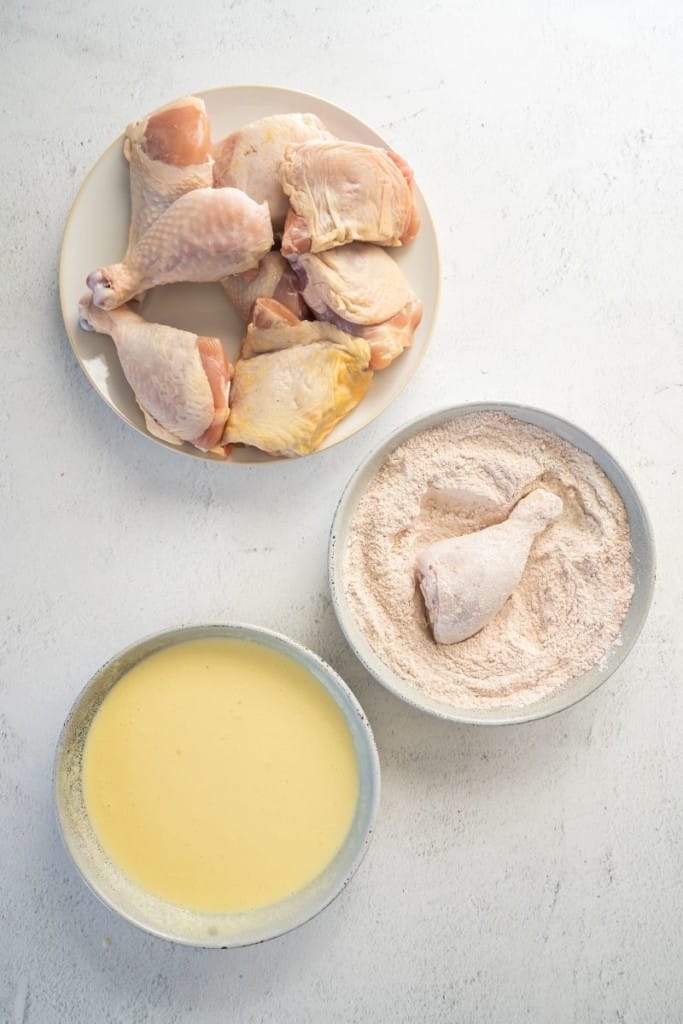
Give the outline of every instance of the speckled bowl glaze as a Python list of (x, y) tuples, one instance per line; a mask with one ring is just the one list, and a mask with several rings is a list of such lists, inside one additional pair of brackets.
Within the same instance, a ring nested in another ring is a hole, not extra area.
[[(275, 632), (246, 624), (183, 626), (142, 640), (117, 654), (93, 676), (74, 703), (63, 728), (56, 752), (54, 779), (57, 819), (65, 846), (86, 883), (107, 906), (133, 924), (161, 938), (192, 946), (225, 948), (247, 945), (276, 937), (308, 921), (332, 901), (348, 883), (361, 862), (371, 838), (379, 802), (380, 774), (378, 755), (368, 720), (353, 694), (335, 671), (310, 650)], [(82, 758), (89, 727), (105, 697), (123, 674), (148, 655), (182, 642), (214, 637), (228, 637), (254, 642), (288, 656), (309, 671), (340, 708), (351, 732), (359, 771), (359, 796), (352, 825), (340, 850), (324, 871), (305, 888), (271, 906), (240, 913), (205, 913), (179, 907), (149, 894), (124, 875), (103, 850), (87, 815), (82, 785)]]
[[(622, 663), (635, 643), (648, 614), (655, 581), (655, 554), (651, 527), (642, 502), (629, 478), (613, 457), (596, 441), (578, 427), (548, 412), (524, 406), (504, 403), (474, 403), (444, 409), (413, 421), (390, 436), (364, 460), (349, 480), (339, 503), (332, 526), (329, 550), (329, 578), (333, 603), (338, 620), (348, 642), (367, 670), (387, 689), (416, 708), (447, 720), (468, 724), (503, 725), (533, 721), (566, 709), (597, 689)], [(567, 682), (549, 695), (531, 704), (486, 709), (455, 705), (434, 699), (395, 673), (377, 656), (359, 625), (345, 596), (344, 579), (344, 558), (356, 506), (374, 476), (394, 449), (414, 435), (469, 414), (488, 411), (504, 413), (556, 435), (590, 456), (602, 470), (620, 495), (627, 512), (632, 544), (631, 563), (634, 589), (630, 605), (618, 639), (592, 670)]]

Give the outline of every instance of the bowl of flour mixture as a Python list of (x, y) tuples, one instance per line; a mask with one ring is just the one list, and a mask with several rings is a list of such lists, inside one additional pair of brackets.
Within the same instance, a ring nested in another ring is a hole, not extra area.
[[(518, 405), (481, 403), (443, 410), (411, 423), (390, 437), (360, 465), (344, 491), (332, 527), (329, 556), (330, 583), (336, 615), (351, 647), (370, 673), (391, 692), (421, 709), (441, 717), (465, 723), (502, 724), (529, 721), (560, 711), (588, 695), (610, 676), (629, 653), (647, 617), (654, 584), (654, 545), (646, 512), (630, 480), (612, 456), (579, 428), (546, 412)], [(445, 589), (435, 595), (426, 588), (418, 569), (432, 553), (453, 548), (468, 554), (468, 574), (448, 577), (462, 607), (470, 603), (481, 612), (479, 591), (493, 588), (499, 600), (483, 627), (475, 615), (465, 639), (451, 640), (458, 630), (436, 627), (436, 615), (446, 616), (454, 596)], [(541, 496), (553, 513), (536, 525), (519, 552), (519, 532), (500, 525), (521, 520), (524, 504)], [(508, 564), (514, 554), (520, 571), (512, 585)], [(469, 551), (489, 551), (480, 567)]]

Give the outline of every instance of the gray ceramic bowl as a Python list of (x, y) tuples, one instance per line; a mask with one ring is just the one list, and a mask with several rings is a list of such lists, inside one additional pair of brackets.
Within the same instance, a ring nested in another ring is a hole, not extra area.
[[(358, 702), (341, 678), (315, 654), (280, 634), (252, 626), (234, 624), (180, 627), (145, 639), (119, 653), (95, 674), (74, 703), (60, 735), (55, 762), (55, 797), (58, 822), (64, 843), (81, 875), (98, 897), (126, 920), (159, 937), (187, 945), (224, 948), (260, 942), (293, 929), (318, 913), (337, 896), (357, 870), (371, 838), (378, 806), (380, 787), (379, 761), (370, 726)], [(82, 755), (90, 724), (105, 697), (125, 672), (144, 657), (178, 643), (208, 637), (231, 637), (251, 641), (286, 654), (308, 670), (331, 696), (342, 711), (352, 735), (359, 770), (360, 788), (354, 819), (342, 847), (323, 873), (305, 888), (277, 904), (248, 912), (211, 914), (183, 909), (149, 894), (124, 875), (101, 848), (86, 812), (82, 784)]]
[[(525, 406), (503, 403), (477, 403), (444, 409), (409, 423), (390, 436), (362, 462), (349, 481), (338, 506), (331, 533), (329, 552), (329, 577), (333, 603), (340, 626), (356, 655), (370, 673), (391, 692), (415, 707), (442, 718), (461, 723), (499, 725), (526, 722), (545, 717), (569, 707), (595, 690), (612, 674), (628, 655), (640, 632), (649, 611), (655, 579), (654, 543), (648, 517), (636, 490), (618, 463), (600, 444), (576, 426), (547, 412)], [(502, 412), (556, 435), (590, 455), (607, 476), (623, 500), (628, 515), (632, 544), (633, 595), (621, 632), (620, 643), (614, 643), (600, 663), (587, 673), (568, 682), (552, 694), (531, 704), (488, 709), (452, 705), (429, 697), (408, 681), (395, 674), (375, 653), (358, 624), (344, 594), (344, 555), (356, 506), (371, 480), (393, 450), (413, 435), (469, 414), (484, 411)]]

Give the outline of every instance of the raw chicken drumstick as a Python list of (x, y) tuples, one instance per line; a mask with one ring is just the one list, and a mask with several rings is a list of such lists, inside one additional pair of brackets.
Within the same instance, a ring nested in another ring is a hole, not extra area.
[(356, 406), (368, 389), (373, 375), (369, 367), (370, 354), (367, 342), (345, 334), (329, 324), (298, 320), (293, 313), (272, 299), (258, 299), (254, 306), (254, 314), (236, 364), (231, 399), (231, 411), (223, 442), (252, 445), (274, 455), (297, 456), (309, 454), (316, 449), (339, 421)]
[(79, 317), (82, 328), (110, 335), (113, 339), (124, 374), (144, 415), (147, 427), (151, 434), (176, 446), (185, 441), (204, 451), (213, 451), (223, 456), (227, 454), (221, 442), (228, 416), (230, 384), (234, 369), (226, 359), (220, 340), (216, 338), (202, 337), (167, 326), (149, 323), (126, 305), (111, 311), (102, 310), (92, 304), (92, 298), (88, 293), (79, 303)]
[(343, 141), (306, 142), (286, 149), (280, 172), (283, 189), (289, 198), (292, 209), (287, 217), (281, 250), (285, 256), (310, 251), (315, 253), (356, 240), (395, 247), (411, 240), (419, 229), (419, 219), (415, 205), (412, 170), (397, 154), (376, 147)]
[(267, 204), (258, 205), (241, 191), (231, 188), (201, 188), (187, 193), (178, 199), (151, 225), (132, 250), (127, 260), (91, 272), (86, 283), (93, 293), (93, 304), (104, 309), (112, 309), (154, 286), (176, 282), (209, 282), (256, 267), (274, 242)]
[(421, 302), (415, 297), (397, 263), (382, 247), (363, 242), (355, 242), (323, 252), (300, 254), (291, 258), (291, 264), (299, 282), (303, 298), (316, 318), (329, 321), (348, 333), (363, 337), (370, 343), (372, 356), (371, 365), (373, 369), (383, 369), (412, 343), (414, 332), (420, 322), (423, 308)]
[(533, 541), (563, 510), (562, 499), (544, 488), (537, 488), (521, 499), (513, 509), (505, 522), (468, 534), (435, 543), (423, 550), (417, 558), (417, 576), (435, 641), (441, 644), (457, 643), (476, 634), (497, 614), (521, 580)]
[(230, 186), (240, 188), (257, 202), (268, 201), (274, 232), (281, 232), (290, 206), (280, 183), (280, 168), (286, 147), (291, 144), (298, 144), (311, 140), (330, 140), (334, 138), (316, 115), (308, 113), (294, 113), (268, 116), (247, 125), (214, 145), (214, 182), (217, 187)]
[(153, 222), (175, 201), (187, 192), (199, 188), (211, 187), (213, 183), (213, 161), (209, 122), (203, 101), (194, 97), (185, 97), (158, 109), (148, 116), (129, 125), (125, 133), (124, 154), (130, 165), (131, 219), (125, 262), (141, 237)]

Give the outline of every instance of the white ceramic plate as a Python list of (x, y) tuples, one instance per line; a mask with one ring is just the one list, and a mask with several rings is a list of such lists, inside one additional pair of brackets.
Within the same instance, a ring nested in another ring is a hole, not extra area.
[[(362, 462), (349, 481), (338, 506), (331, 531), (329, 554), (329, 577), (334, 608), (341, 627), (352, 649), (369, 672), (391, 692), (419, 709), (448, 720), (470, 724), (502, 725), (532, 721), (566, 709), (598, 688), (618, 667), (630, 652), (646, 620), (652, 597), (655, 579), (655, 558), (652, 532), (644, 507), (632, 483), (614, 458), (596, 441), (576, 426), (547, 412), (520, 405), (500, 403), (478, 403), (445, 409), (420, 418), (395, 432)], [(344, 578), (344, 557), (357, 504), (371, 481), (394, 449), (414, 435), (466, 415), (484, 411), (502, 412), (556, 435), (590, 456), (605, 474), (620, 495), (628, 516), (632, 547), (631, 562), (634, 590), (627, 614), (620, 631), (621, 638), (613, 643), (599, 664), (583, 675), (567, 682), (544, 698), (530, 704), (489, 709), (458, 706), (431, 698), (409, 681), (398, 676), (376, 654), (359, 624), (345, 595)]]
[[(85, 278), (92, 269), (119, 260), (126, 248), (130, 211), (128, 165), (123, 155), (123, 135), (105, 151), (85, 180), (75, 200), (64, 233), (60, 266), (60, 297), (66, 331), (78, 361), (92, 386), (122, 419), (148, 437), (152, 437), (121, 370), (112, 342), (106, 336), (83, 331), (78, 325), (77, 304), (86, 291)], [(413, 375), (427, 347), (436, 315), (441, 280), (437, 236), (425, 202), (418, 188), (417, 204), (423, 225), (416, 239), (403, 249), (391, 250), (414, 290), (424, 303), (424, 316), (411, 347), (387, 369), (376, 374), (369, 392), (355, 409), (342, 420), (321, 446), (323, 450), (353, 435), (377, 417), (398, 396)], [(368, 144), (390, 146), (375, 131), (342, 109), (306, 93), (264, 86), (232, 86), (195, 94), (205, 100), (215, 141), (245, 124), (267, 115), (292, 112), (315, 112), (338, 137)], [(219, 284), (178, 284), (155, 289), (145, 302), (144, 317), (199, 334), (221, 337), (231, 360), (236, 360), (244, 328)], [(255, 449), (236, 446), (228, 462), (274, 461)], [(166, 447), (209, 460), (225, 461), (187, 445)], [(402, 153), (409, 163), (412, 154)], [(166, 444), (153, 437), (156, 444)]]

